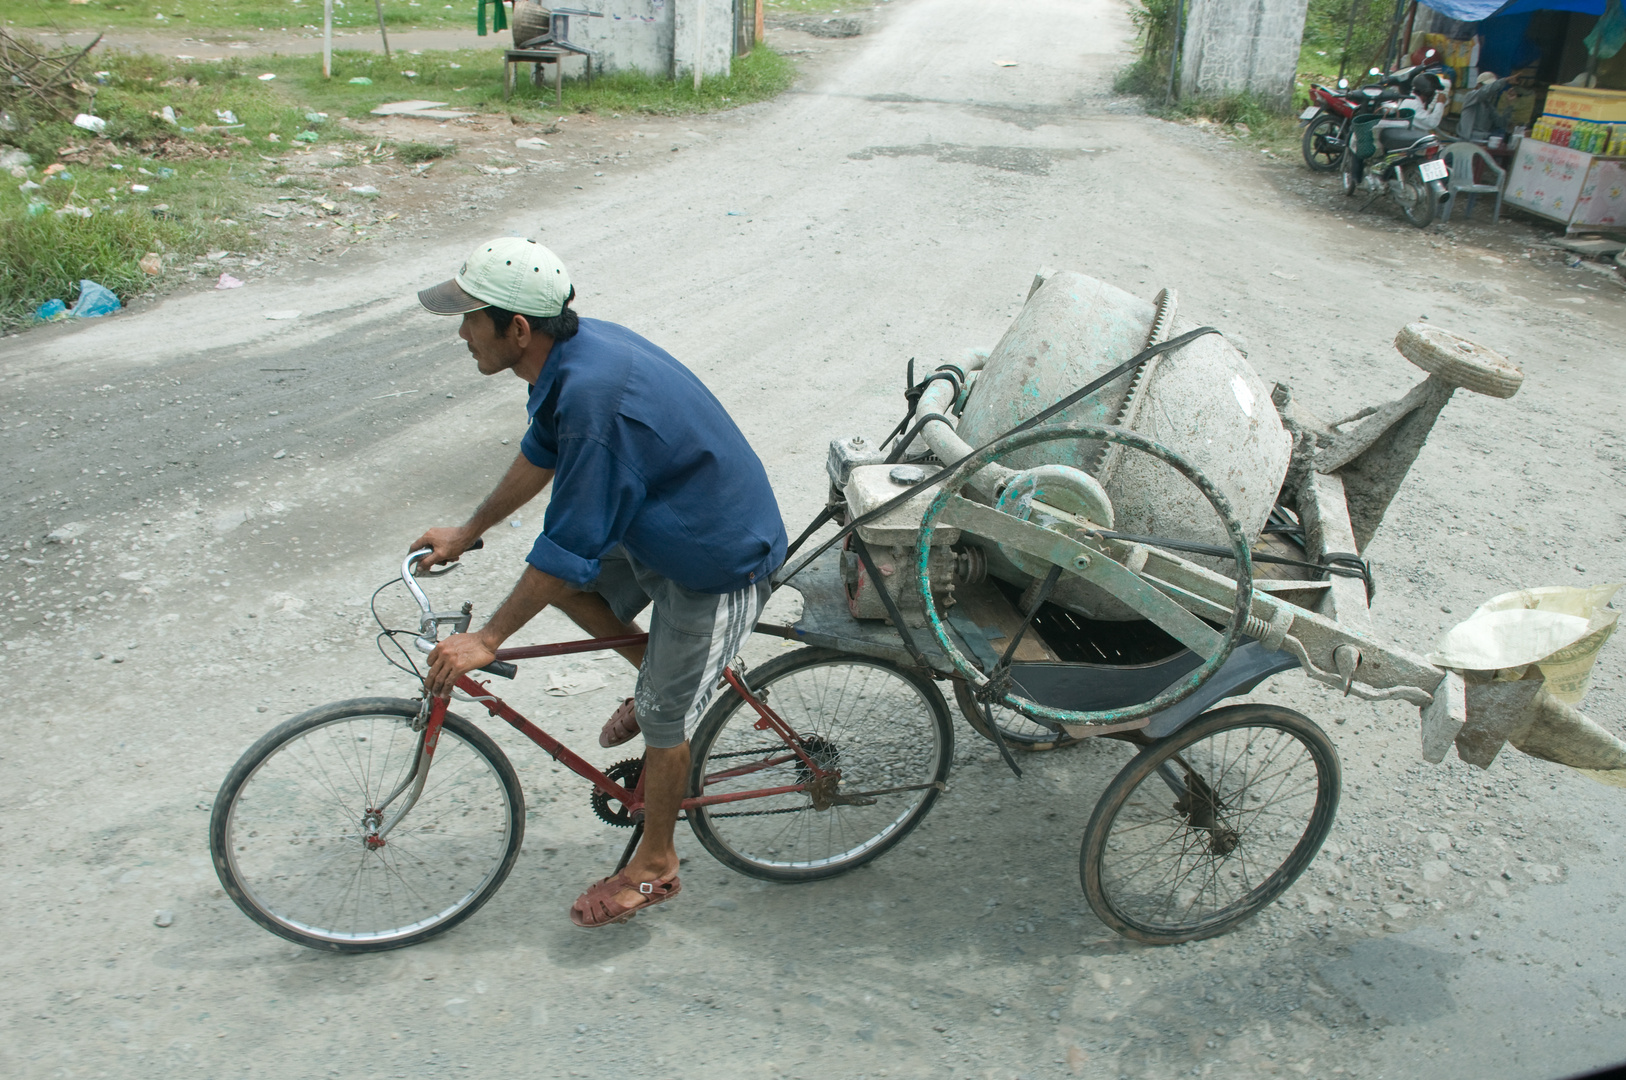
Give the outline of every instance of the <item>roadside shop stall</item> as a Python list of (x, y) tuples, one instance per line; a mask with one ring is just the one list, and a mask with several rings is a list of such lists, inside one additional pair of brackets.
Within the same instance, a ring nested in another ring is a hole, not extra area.
[(1483, 145), (1507, 170), (1502, 202), (1565, 226), (1566, 231), (1626, 229), (1626, 51), (1626, 14), (1619, 0), (1439, 0), (1429, 5), (1417, 4), (1408, 26), (1413, 52), (1431, 49), (1456, 73), (1452, 110), (1462, 125), (1462, 108), (1481, 85), (1491, 91), (1486, 106), (1462, 132), (1463, 138)]
[(1553, 87), (1548, 90), (1544, 113), (1516, 147), (1503, 202), (1566, 225), (1566, 230), (1626, 229), (1626, 92), (1574, 87)]

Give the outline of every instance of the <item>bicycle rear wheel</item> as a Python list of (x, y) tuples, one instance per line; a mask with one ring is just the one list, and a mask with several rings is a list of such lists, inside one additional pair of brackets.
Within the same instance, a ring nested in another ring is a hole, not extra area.
[[(828, 793), (797, 792), (702, 806), (687, 815), (697, 838), (721, 862), (745, 874), (775, 881), (807, 881), (833, 876), (868, 862), (895, 845), (926, 816), (947, 778), (954, 743), (947, 706), (932, 680), (888, 661), (806, 647), (755, 668), (745, 679), (754, 693), (799, 735), (804, 748), (822, 769), (839, 770), (839, 780)], [(696, 795), (732, 794), (805, 783), (812, 773), (772, 730), (758, 730), (756, 711), (730, 688), (709, 710), (694, 735), (690, 791)]]
[[(419, 707), (414, 700), (375, 698), (339, 702), (294, 717), (259, 740), (233, 767), (216, 798), (211, 821), (211, 854), (224, 889), (244, 912), (267, 930), (306, 946), (345, 952), (377, 951), (415, 944), (458, 925), (489, 899), (510, 872), (520, 848), (524, 824), (523, 793), (516, 773), (495, 743), (466, 719), (447, 713), (422, 795), (379, 847), (370, 847), (363, 838), (377, 826), (368, 816), (414, 773), (420, 734), (411, 729)], [(386, 821), (410, 795), (408, 790), (382, 812)]]
[(1101, 798), (1086, 829), (1081, 850), (1081, 879), (1089, 904), (1106, 924), (1127, 937), (1151, 944), (1171, 944), (1214, 936), (1233, 928), (1283, 893), (1312, 862), (1332, 826), (1339, 795), (1340, 768), (1336, 750), (1320, 728), (1301, 714), (1274, 705), (1244, 704), (1211, 710), (1174, 735), (1147, 746), (1115, 777)]

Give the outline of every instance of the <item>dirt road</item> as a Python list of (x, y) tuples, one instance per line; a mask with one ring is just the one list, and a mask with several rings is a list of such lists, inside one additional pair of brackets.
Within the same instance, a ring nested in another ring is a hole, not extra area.
[[(1560, 1076), (1623, 1057), (1626, 989), (1620, 954), (1621, 795), (1507, 750), (1489, 772), (1419, 761), (1414, 710), (1349, 701), (1287, 676), (1261, 696), (1308, 712), (1337, 738), (1346, 782), (1332, 842), (1284, 903), (1227, 938), (1169, 949), (1138, 948), (1106, 932), (1079, 893), (1076, 845), (1097, 795), (1127, 755), (1105, 743), (1033, 758), (1020, 783), (962, 726), (952, 792), (904, 847), (866, 870), (816, 886), (769, 887), (723, 870), (684, 836), (685, 896), (623, 928), (582, 934), (565, 920), (568, 903), (610, 864), (621, 839), (590, 816), (585, 786), (501, 731), (531, 807), (524, 855), (502, 893), (465, 926), (420, 948), (362, 958), (318, 955), (264, 934), (222, 897), (207, 858), (205, 827), (216, 785), (242, 750), (277, 720), (321, 701), (415, 689), (377, 657), (364, 601), (422, 526), (459, 520), (516, 451), (524, 387), (479, 379), (449, 323), (418, 311), (412, 290), (446, 276), (474, 240), (513, 229), (552, 244), (574, 270), (583, 313), (622, 321), (673, 350), (716, 390), (764, 457), (793, 529), (822, 505), (827, 440), (891, 426), (908, 357), (932, 361), (996, 341), (1041, 265), (1080, 269), (1146, 295), (1176, 286), (1186, 313), (1224, 328), (1259, 368), (1329, 416), (1397, 396), (1419, 376), (1388, 344), (1400, 325), (1423, 316), (1505, 352), (1527, 372), (1511, 402), (1464, 395), (1450, 406), (1375, 545), (1377, 628), (1419, 651), (1486, 597), (1516, 585), (1622, 580), (1621, 296), (1613, 283), (1553, 262), (1525, 224), (1412, 231), (1380, 207), (1357, 217), (1320, 180), (1206, 132), (1152, 120), (1109, 90), (1129, 35), (1117, 3), (1041, 0), (1002, 20), (970, 0), (899, 0), (779, 102), (683, 123), (702, 138), (661, 160), (538, 178), (463, 202), (436, 233), (98, 323), (0, 341), (4, 502), (0, 666), (5, 678), (0, 1070), (17, 1077), (763, 1076)], [(585, 747), (631, 676), (612, 660), (573, 673), (596, 692), (549, 697), (544, 663), (522, 673), (510, 699)], [(542, 510), (530, 507), (438, 590), (489, 612), (517, 572)], [(1621, 652), (1610, 647), (1587, 711), (1619, 731)]]

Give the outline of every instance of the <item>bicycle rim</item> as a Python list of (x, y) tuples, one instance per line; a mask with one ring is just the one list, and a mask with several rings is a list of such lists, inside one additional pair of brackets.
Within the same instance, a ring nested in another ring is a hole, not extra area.
[[(1086, 831), (1081, 868), (1087, 898), (1103, 920), (1120, 932), (1139, 940), (1162, 944), (1211, 936), (1228, 930), (1274, 899), (1310, 864), (1330, 829), (1338, 799), (1339, 767), (1335, 750), (1320, 729), (1301, 715), (1275, 707), (1243, 705), (1217, 710), (1180, 734), (1144, 750), (1108, 787)], [(1172, 772), (1185, 788), (1184, 795), (1171, 789), (1159, 767)]]
[[(304, 944), (357, 952), (418, 942), (465, 919), (493, 893), (513, 864), (523, 827), (522, 797), (505, 757), (476, 728), (452, 716), (442, 729), (425, 789), (380, 847), (367, 845), (368, 815), (413, 774), (419, 737), (405, 708), (383, 706), (298, 718), (246, 755), (223, 792), (213, 836), (217, 869), (239, 906), (269, 930)], [(398, 795), (381, 815), (387, 821), (411, 794)]]
[[(751, 673), (747, 682), (802, 739), (802, 745), (824, 770), (839, 770), (835, 804), (820, 807), (807, 791), (709, 805), (692, 811), (689, 817), (698, 837), (721, 861), (743, 872), (779, 880), (805, 880), (840, 873), (882, 854), (918, 823), (935, 800), (950, 765), (953, 741), (945, 704), (931, 684), (884, 661), (805, 650), (806, 655), (783, 656)], [(697, 732), (692, 790), (705, 795), (733, 794), (805, 783), (812, 774), (772, 730), (756, 730), (756, 711), (732, 691), (716, 704)]]

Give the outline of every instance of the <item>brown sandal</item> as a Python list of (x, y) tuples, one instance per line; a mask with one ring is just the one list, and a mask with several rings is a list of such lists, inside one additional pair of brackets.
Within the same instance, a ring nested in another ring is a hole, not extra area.
[(599, 740), (601, 746), (607, 748), (618, 746), (630, 741), (641, 733), (635, 714), (634, 699), (629, 697), (620, 704), (601, 730)]
[[(682, 890), (677, 876), (665, 881), (634, 882), (623, 871), (594, 883), (575, 901), (570, 911), (571, 922), (580, 927), (593, 928), (627, 922), (640, 911), (664, 902), (676, 896)], [(634, 889), (645, 897), (642, 903), (625, 907), (615, 899), (616, 895), (626, 889)]]

